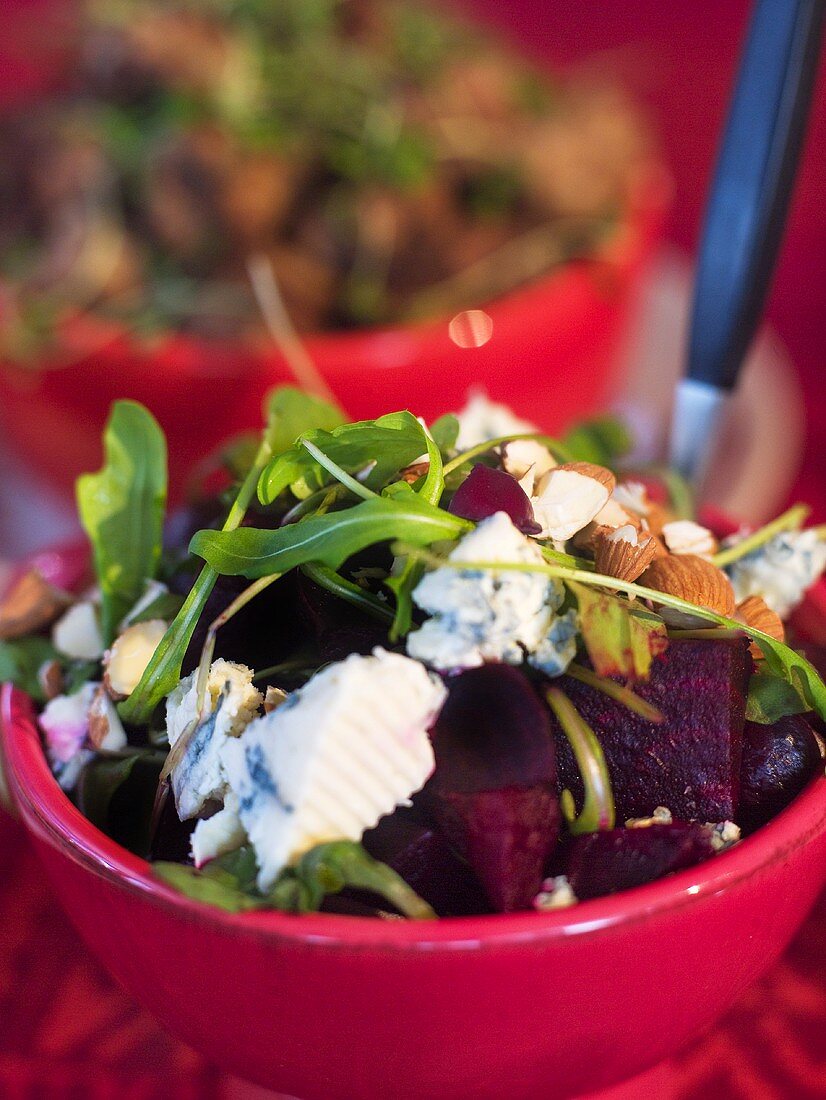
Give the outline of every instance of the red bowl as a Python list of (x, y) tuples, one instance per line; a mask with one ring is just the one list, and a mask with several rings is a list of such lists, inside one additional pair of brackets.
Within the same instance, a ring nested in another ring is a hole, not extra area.
[(30, 699), (6, 684), (0, 692), (0, 747), (12, 796), (63, 904), (92, 950), (117, 979), (174, 1033), (229, 1071), (303, 1100), (408, 1100), (526, 1098), (553, 1093), (559, 1100), (609, 1086), (655, 1064), (713, 1022), (783, 952), (826, 881), (826, 777), (818, 776), (778, 818), (733, 849), (702, 865), (638, 889), (557, 912), (393, 923), (331, 915), (293, 916), (272, 912), (232, 915), (191, 901), (155, 880), (147, 863), (120, 848), (89, 823), (62, 793), (47, 768)]
[[(632, 187), (624, 218), (593, 258), (568, 263), (541, 279), (486, 306), (493, 323), (493, 337), (482, 348), (462, 349), (449, 339), (447, 317), (421, 324), (307, 337), (306, 348), (351, 418), (369, 417), (414, 404), (417, 415), (432, 417), (464, 405), (469, 387), (478, 386), (551, 432), (603, 407), (615, 381), (617, 353), (634, 290), (660, 236), (670, 186), (661, 165), (652, 162)], [(59, 363), (44, 363), (35, 370), (0, 363), (0, 434), (52, 483), (70, 492), (77, 475), (100, 464), (100, 433), (113, 400), (126, 397), (143, 402), (156, 414), (169, 439), (173, 496), (194, 464), (231, 433), (261, 424), (261, 400), (268, 387), (289, 377), (284, 358), (270, 347), (199, 341), (187, 336), (170, 336), (152, 347), (133, 341), (122, 332), (85, 317), (66, 327)]]

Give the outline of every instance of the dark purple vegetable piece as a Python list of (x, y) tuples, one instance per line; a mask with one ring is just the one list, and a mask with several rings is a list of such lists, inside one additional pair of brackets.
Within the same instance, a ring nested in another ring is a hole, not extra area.
[(478, 464), (473, 467), (454, 495), (447, 509), (453, 514), (477, 522), (501, 511), (507, 513), (516, 527), (525, 534), (538, 534), (541, 528), (535, 520), (530, 499), (514, 477), (504, 471)]
[(296, 573), (295, 580), (298, 596), (297, 611), (306, 631), (314, 642), (321, 662), (341, 661), (351, 653), (368, 654), (378, 645), (387, 645), (388, 627), (316, 584), (301, 573)]
[(423, 815), (409, 807), (400, 807), (383, 817), (375, 827), (365, 832), (361, 842), (370, 855), (390, 866), (441, 916), (472, 915), (489, 912), (491, 907), (470, 867), (455, 855), (441, 830)]
[[(655, 726), (598, 691), (566, 676), (559, 684), (595, 732), (603, 748), (611, 778), (618, 820), (648, 816), (658, 804), (669, 808), (676, 819), (707, 821), (737, 820), (746, 694), (752, 664), (745, 640), (672, 640), (667, 651), (654, 660), (649, 681), (634, 686), (637, 693), (664, 713), (665, 721)], [(561, 787), (569, 787), (579, 805), (583, 797), (581, 778), (567, 740), (553, 721)]]
[(559, 835), (560, 813), (556, 787), (556, 762), (548, 712), (522, 672), (509, 666), (492, 664), (465, 672), (450, 681), (448, 698), (431, 732), (437, 766), (423, 793), (423, 800), (452, 847), (470, 864), (494, 908), (503, 912), (529, 907), (541, 884), (545, 866)]
[(741, 776), (741, 796), (738, 822), (745, 831), (752, 831), (764, 824), (789, 804), (793, 799), (823, 766), (820, 743), (807, 719), (800, 715), (784, 717), (770, 726), (749, 722), (745, 723)]
[(638, 828), (620, 828), (574, 837), (565, 848), (563, 867), (576, 897), (585, 900), (615, 893), (654, 881), (670, 873), (696, 865), (714, 855), (711, 839), (712, 831), (708, 826), (693, 822), (674, 821), (671, 825), (659, 824)]

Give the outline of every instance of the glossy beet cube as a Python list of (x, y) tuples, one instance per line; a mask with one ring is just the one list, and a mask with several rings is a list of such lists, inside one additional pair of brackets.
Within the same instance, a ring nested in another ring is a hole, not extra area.
[(572, 839), (566, 847), (562, 865), (577, 899), (584, 900), (615, 893), (654, 881), (672, 872), (693, 866), (714, 855), (711, 839), (712, 829), (698, 822), (675, 822), (669, 825), (657, 824), (639, 828), (621, 828), (584, 835)]
[[(672, 641), (665, 653), (654, 660), (649, 681), (634, 686), (639, 695), (656, 706), (666, 718), (662, 724), (653, 724), (592, 688), (566, 677), (558, 682), (600, 739), (611, 777), (618, 821), (650, 815), (658, 805), (667, 807), (676, 818), (702, 821), (737, 820), (746, 694), (752, 664), (745, 639)], [(570, 788), (579, 804), (583, 793), (579, 772), (565, 735), (554, 721), (561, 786)]]
[(456, 491), (449, 505), (449, 511), (458, 516), (478, 522), (498, 512), (505, 512), (517, 528), (525, 534), (538, 534), (541, 528), (535, 520), (531, 501), (516, 479), (505, 471), (477, 464)]
[(423, 793), (424, 802), (451, 845), (471, 865), (493, 908), (502, 912), (529, 907), (542, 882), (545, 866), (559, 836), (560, 815), (556, 789), (556, 759), (548, 712), (521, 671), (508, 666), (491, 664), (459, 674), (449, 684), (449, 696), (431, 733), (437, 766)]
[(788, 716), (771, 725), (763, 725), (749, 722), (745, 723), (741, 778), (741, 797), (738, 822), (744, 830), (752, 831), (768, 821), (788, 804), (823, 766), (820, 743), (807, 719), (802, 716)]

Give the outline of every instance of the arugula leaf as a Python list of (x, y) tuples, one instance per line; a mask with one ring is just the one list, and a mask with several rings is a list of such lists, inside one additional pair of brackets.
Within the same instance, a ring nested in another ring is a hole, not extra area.
[(561, 793), (560, 805), (571, 835), (577, 835), (611, 829), (615, 826), (615, 807), (610, 776), (601, 745), (593, 730), (584, 720), (568, 697), (558, 688), (554, 687), (547, 690), (546, 698), (571, 747), (582, 779), (585, 795), (580, 815), (576, 815), (573, 796), (567, 788)]
[(315, 429), (330, 431), (345, 423), (344, 413), (335, 405), (290, 386), (282, 386), (271, 391), (264, 399), (265, 422), (269, 424), (268, 441), (274, 457), (288, 450), (300, 436), (308, 433)]
[(238, 884), (237, 877), (219, 867), (212, 870), (212, 863), (203, 870), (173, 862), (159, 861), (152, 865), (153, 873), (161, 880), (188, 897), (233, 913), (257, 909), (265, 906), (265, 900), (244, 891)]
[(571, 429), (563, 438), (563, 444), (571, 455), (573, 461), (583, 461), (611, 467), (633, 448), (633, 439), (626, 424), (615, 417), (606, 416), (583, 422)]
[(770, 725), (787, 716), (803, 713), (810, 709), (796, 687), (783, 678), (774, 674), (767, 673), (758, 667), (750, 678), (746, 712), (746, 720), (753, 722)]
[(269, 900), (276, 908), (294, 912), (316, 911), (326, 895), (338, 893), (346, 887), (369, 891), (382, 897), (410, 919), (433, 919), (436, 915), (430, 906), (390, 867), (372, 858), (359, 843), (351, 841), (335, 841), (318, 845), (308, 851), (294, 867), (285, 869), (269, 894)]
[(620, 676), (630, 680), (647, 680), (653, 657), (664, 651), (668, 643), (666, 628), (662, 620), (650, 613), (633, 607), (626, 601), (600, 590), (594, 590), (569, 580), (568, 586), (577, 598), (579, 626), (586, 649), (596, 672), (599, 677)]
[(452, 414), (446, 414), (436, 420), (430, 427), (430, 434), (437, 445), (443, 456), (455, 448), (460, 426), (458, 418)]
[(401, 499), (375, 498), (340, 512), (307, 518), (296, 524), (272, 530), (248, 528), (221, 532), (203, 530), (196, 533), (190, 545), (191, 552), (204, 558), (212, 569), (226, 575), (240, 575), (252, 579), (285, 572), (309, 562), (321, 563), (336, 571), (350, 556), (371, 545), (398, 538), (417, 546), (457, 537), (472, 526), (468, 523), (422, 500), (415, 493)]
[[(354, 473), (371, 463), (375, 464), (363, 482), (370, 488), (378, 489), (422, 453), (422, 426), (411, 413), (403, 411), (386, 415), (375, 420), (344, 424), (330, 431), (319, 429), (304, 432), (303, 436), (335, 463), (349, 473)], [(292, 487), (296, 496), (304, 497), (321, 488), (327, 481), (327, 472), (303, 446), (295, 444), (268, 463), (261, 475), (258, 488), (259, 499), (264, 504), (271, 504), (287, 487)]]
[(165, 438), (155, 419), (143, 406), (131, 401), (115, 402), (104, 433), (105, 464), (98, 473), (83, 475), (77, 480), (77, 498), (80, 518), (92, 545), (96, 573), (101, 592), (103, 636), (107, 646), (113, 640), (117, 625), (143, 592), (145, 581), (154, 577), (160, 561), (162, 529), (167, 487)]
[(0, 682), (10, 682), (32, 697), (37, 703), (45, 703), (46, 699), (38, 677), (38, 672), (43, 664), (56, 658), (56, 651), (48, 639), (35, 635), (14, 640), (0, 642)]

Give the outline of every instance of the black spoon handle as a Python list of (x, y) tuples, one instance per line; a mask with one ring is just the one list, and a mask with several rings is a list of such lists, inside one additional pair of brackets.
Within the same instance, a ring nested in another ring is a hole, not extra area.
[(707, 208), (696, 276), (686, 375), (689, 379), (728, 391), (735, 386), (740, 366), (761, 315), (781, 238), (805, 128), (816, 71), (826, 2), (822, 0), (756, 0)]

